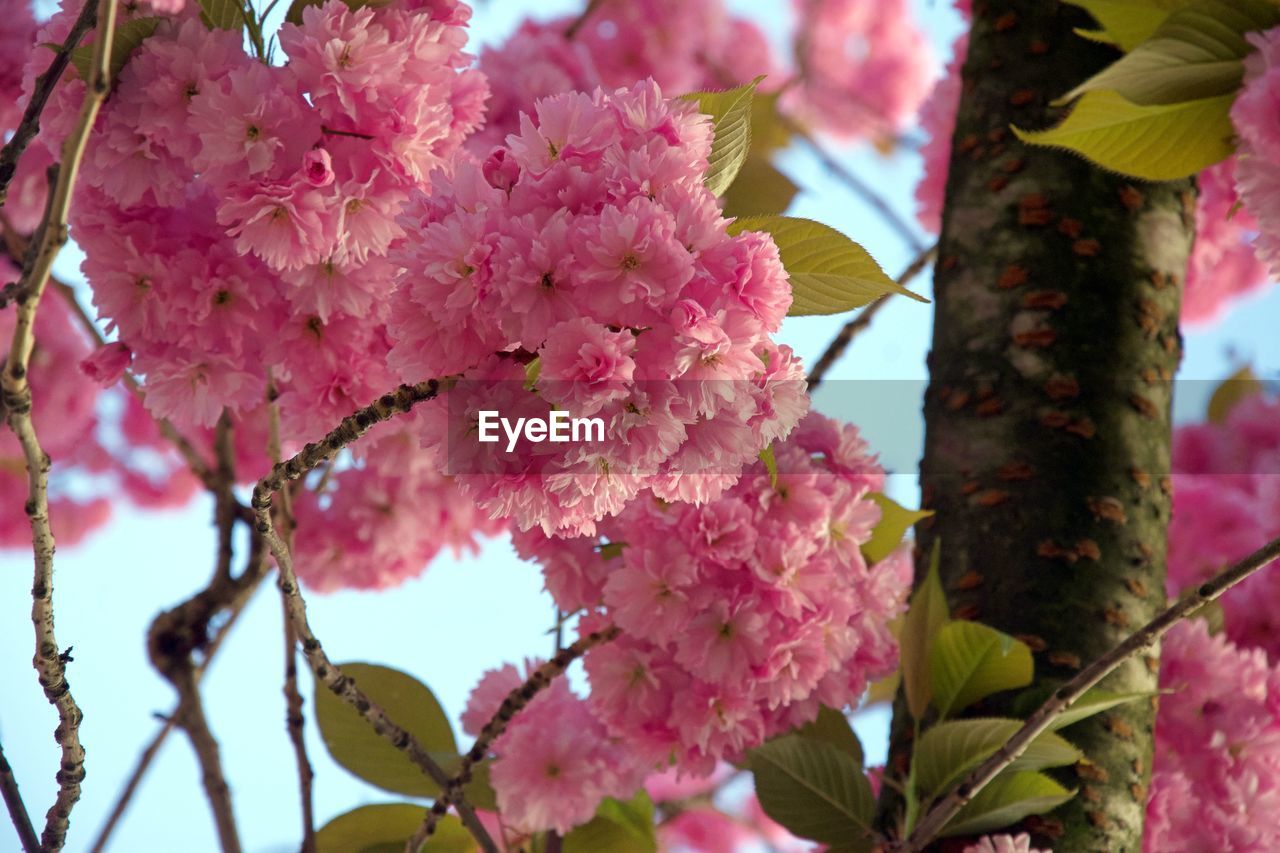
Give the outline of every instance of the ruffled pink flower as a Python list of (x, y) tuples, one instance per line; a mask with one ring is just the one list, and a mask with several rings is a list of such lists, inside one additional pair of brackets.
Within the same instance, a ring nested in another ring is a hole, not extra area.
[(111, 385), (120, 380), (131, 363), (132, 354), (128, 347), (121, 343), (116, 342), (103, 345), (89, 357), (80, 362), (80, 370), (93, 381), (105, 387)]
[(991, 835), (985, 836), (964, 848), (963, 853), (1051, 853), (1051, 851), (1045, 851), (1031, 847), (1031, 840), (1029, 835), (1024, 832), (1015, 836), (1009, 834)]

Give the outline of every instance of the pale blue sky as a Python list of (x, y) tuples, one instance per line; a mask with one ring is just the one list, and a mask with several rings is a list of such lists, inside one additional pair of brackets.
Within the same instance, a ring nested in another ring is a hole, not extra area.
[[(150, 714), (170, 711), (174, 696), (145, 660), (144, 633), (153, 616), (203, 585), (212, 565), (211, 502), (202, 498), (183, 511), (163, 514), (121, 511), (113, 524), (81, 546), (58, 553), (55, 594), (59, 641), (76, 647), (69, 678), (86, 716), (82, 729), (89, 773), (72, 822), (69, 851), (87, 850), (138, 753), (157, 727)], [(350, 593), (310, 597), (311, 622), (336, 661), (369, 660), (409, 670), (431, 686), (455, 719), (481, 670), (549, 651), (552, 606), (536, 570), (515, 560), (506, 541), (490, 542), (476, 559), (439, 559), (423, 577), (384, 594)], [(208, 674), (203, 690), (212, 727), (219, 739), (247, 851), (296, 850), (299, 821), (293, 756), (283, 728), (281, 616), (278, 596), (267, 587), (250, 605)], [(32, 633), (29, 621), (30, 555), (0, 551), (0, 739), (38, 823), (52, 800), (58, 752), (52, 736), (56, 715), (44, 701), (30, 664)], [(114, 839), (113, 850), (141, 853), (214, 850), (216, 843), (191, 750), (184, 738), (175, 735), (165, 746)], [(902, 476), (894, 478), (893, 491), (904, 502), (915, 499), (911, 471), (922, 437), (917, 385), (899, 381), (869, 395), (870, 382), (844, 386), (832, 381), (816, 401), (819, 409), (857, 421)], [(1182, 375), (1199, 379), (1221, 378), (1246, 357), (1267, 377), (1280, 370), (1280, 341), (1274, 334), (1280, 291), (1242, 302), (1211, 334), (1189, 334)], [(885, 309), (832, 375), (832, 379), (923, 380), (930, 324), (929, 307), (899, 299)], [(790, 212), (827, 222), (865, 244), (890, 272), (897, 273), (912, 255), (864, 206), (834, 183), (804, 151), (784, 154), (783, 167), (799, 185), (816, 190), (801, 195)], [(317, 771), (316, 806), (319, 822), (364, 803), (398, 799), (357, 781), (329, 760), (309, 717), (308, 744)], [(860, 153), (843, 158), (903, 212), (909, 214), (918, 158)], [(488, 0), (477, 9), (474, 33), (485, 42), (503, 37), (530, 7), (549, 15), (581, 4)], [(809, 361), (818, 355), (845, 317), (789, 320), (781, 337)], [(917, 3), (937, 46), (940, 64), (958, 24), (946, 3)], [(731, 4), (757, 17), (775, 38), (786, 33), (787, 3), (770, 1)], [(884, 715), (858, 721), (872, 758), (883, 753)], [(1184, 388), (1177, 405), (1184, 415), (1201, 411), (1209, 383)], [(0, 818), (0, 850), (18, 849), (9, 821)], [(927, 276), (915, 288), (928, 293)]]

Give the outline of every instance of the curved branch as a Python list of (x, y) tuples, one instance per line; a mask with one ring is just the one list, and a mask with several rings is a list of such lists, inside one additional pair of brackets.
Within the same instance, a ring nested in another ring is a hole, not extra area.
[(1022, 754), (1034, 739), (1047, 730), (1057, 716), (1125, 661), (1154, 645), (1176, 623), (1188, 617), (1235, 585), (1280, 557), (1280, 538), (1272, 541), (1204, 583), (1172, 605), (1109, 652), (1091, 663), (1059, 688), (1030, 716), (1019, 730), (998, 751), (970, 773), (953, 789), (929, 808), (908, 838), (891, 849), (905, 853), (916, 853), (923, 850), (956, 814), (987, 784)]
[[(435, 398), (448, 383), (432, 379), (412, 386), (405, 385), (345, 418), (320, 442), (307, 444), (303, 450), (285, 462), (274, 465), (271, 473), (255, 486), (251, 502), (256, 521), (256, 529), (264, 538), (277, 562), (280, 588), (290, 620), (317, 681), (358, 712), (371, 727), (444, 789), (451, 779), (413, 735), (397, 724), (328, 658), (308, 622), (305, 601), (301, 596), (290, 549), (276, 531), (271, 517), (272, 495), (291, 481), (299, 479), (355, 441), (376, 424), (408, 411), (420, 403)], [(486, 853), (497, 853), (497, 848), (471, 807), (460, 801), (458, 809), (463, 821)]]
[(578, 639), (575, 643), (558, 651), (554, 657), (531, 673), (521, 686), (510, 692), (481, 731), (471, 749), (463, 756), (458, 772), (450, 780), (426, 814), (419, 829), (406, 845), (406, 853), (415, 853), (433, 833), (440, 818), (446, 814), (450, 804), (459, 804), (463, 787), (470, 782), (473, 767), (485, 758), (494, 741), (503, 734), (513, 717), (528, 705), (537, 694), (548, 687), (555, 678), (563, 674), (571, 664), (592, 648), (614, 640), (621, 632), (617, 626), (611, 625)]
[(16, 779), (4, 755), (2, 746), (0, 746), (0, 795), (2, 795), (21, 844), (24, 853), (40, 853), (40, 843), (28, 812), (23, 802)]

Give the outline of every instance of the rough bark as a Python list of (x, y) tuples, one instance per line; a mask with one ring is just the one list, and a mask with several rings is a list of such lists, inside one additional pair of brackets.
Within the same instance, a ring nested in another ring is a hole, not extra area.
[[(1021, 145), (1008, 127), (1042, 128), (1062, 118), (1048, 103), (1115, 58), (1115, 51), (1080, 39), (1071, 30), (1091, 23), (1078, 9), (1045, 0), (977, 0), (955, 136), (935, 281), (936, 312), (925, 407), (926, 445), (921, 468), (923, 503), (937, 514), (916, 529), (922, 555), (941, 541), (941, 574), (954, 617), (980, 620), (1025, 640), (1035, 652), (1037, 687), (1060, 683), (1152, 617), (1165, 603), (1163, 569), (1169, 512), (1170, 381), (1179, 357), (1179, 292), (1193, 233), (1194, 192), (1190, 182), (1146, 184), (1106, 173), (1070, 154)], [(1061, 780), (1081, 793), (1047, 818), (1028, 822), (1041, 846), (1061, 850), (1139, 851), (1151, 761), (1154, 702), (1134, 702), (1066, 730), (1093, 763), (1066, 770)], [(1156, 685), (1157, 658), (1153, 655), (1124, 665), (1101, 686), (1118, 691), (1151, 691)], [(902, 713), (896, 714), (892, 764), (900, 772), (910, 750)], [(1012, 713), (1012, 699), (1001, 696), (973, 713)], [(881, 808), (886, 826), (894, 826), (894, 802)]]

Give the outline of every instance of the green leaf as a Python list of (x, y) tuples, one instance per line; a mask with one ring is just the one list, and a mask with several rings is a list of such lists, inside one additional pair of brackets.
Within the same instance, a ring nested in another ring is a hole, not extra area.
[(1228, 115), (1234, 96), (1228, 95), (1169, 105), (1139, 106), (1110, 91), (1094, 91), (1085, 93), (1062, 124), (1049, 130), (1028, 132), (1014, 127), (1014, 133), (1023, 143), (1067, 149), (1102, 167), (1128, 176), (1155, 181), (1172, 180), (1193, 175), (1233, 154), (1234, 131)]
[(1071, 100), (1088, 91), (1113, 90), (1132, 103), (1142, 105), (1173, 104), (1235, 93), (1240, 86), (1244, 74), (1243, 59), (1252, 50), (1244, 33), (1268, 28), (1280, 22), (1280, 8), (1266, 0), (1197, 0), (1191, 4), (1170, 14), (1149, 39), (1136, 46), (1131, 52), (1072, 90), (1063, 100)]
[[(408, 839), (417, 831), (425, 816), (426, 806), (405, 803), (364, 806), (335, 817), (318, 831), (316, 837), (317, 853), (403, 853)], [(437, 823), (436, 830), (421, 850), (437, 853), (470, 853), (478, 849), (470, 834), (457, 818), (447, 814)]]
[[(294, 0), (286, 14), (286, 22), (294, 24), (302, 24), (302, 11), (309, 6), (321, 6), (328, 0)], [(342, 0), (353, 12), (365, 7), (381, 8), (388, 6), (395, 0)]]
[(610, 798), (602, 802), (592, 820), (568, 833), (563, 840), (563, 853), (652, 853), (658, 849), (654, 824), (654, 806), (647, 793), (641, 790), (630, 801), (622, 801)]
[(1125, 703), (1149, 697), (1155, 694), (1147, 692), (1115, 693), (1097, 688), (1089, 690), (1050, 722), (1049, 731), (1057, 731), (1087, 718)]
[(1124, 51), (1131, 50), (1151, 36), (1172, 11), (1192, 1), (1190, 0), (1066, 0), (1069, 4), (1085, 9), (1095, 18), (1102, 29), (1097, 32), (1076, 32), (1089, 39), (1112, 43)]
[[(386, 790), (408, 795), (429, 797), (438, 793), (439, 787), (402, 753), (374, 731), (357, 712), (318, 683), (314, 692), (317, 724), (325, 744), (335, 761), (360, 778)], [(445, 761), (456, 761), (458, 751), (448, 718), (429, 688), (408, 674), (383, 666), (360, 663), (341, 664), (342, 669), (370, 699), (380, 705), (391, 719), (415, 736), (425, 749)]]
[[(1015, 719), (977, 718), (942, 722), (928, 729), (915, 745), (916, 781), (922, 793), (936, 794), (949, 790), (966, 774), (991, 756), (1022, 727), (1023, 721)], [(1074, 764), (1083, 757), (1082, 753), (1059, 735), (1046, 732), (1034, 739), (1024, 752), (1003, 772), (1029, 771)]]
[(526, 391), (533, 391), (539, 379), (542, 365), (538, 356), (525, 365), (525, 380), (523, 386)]
[(817, 718), (795, 730), (796, 734), (803, 737), (828, 743), (852, 757), (858, 766), (862, 767), (864, 763), (864, 754), (861, 744), (846, 715), (840, 711), (824, 705), (820, 707)]
[(949, 621), (949, 611), (938, 573), (940, 555), (939, 543), (935, 541), (925, 579), (913, 593), (903, 623), (900, 641), (900, 667), (902, 671), (902, 684), (910, 713), (917, 721), (923, 717), (932, 698), (929, 662), (934, 641), (938, 633)]
[(770, 484), (772, 489), (776, 490), (778, 486), (778, 471), (776, 459), (772, 444), (771, 444), (759, 452), (759, 458), (765, 466), (770, 478)]
[(934, 514), (932, 510), (908, 510), (882, 493), (871, 493), (866, 496), (881, 508), (881, 518), (872, 531), (871, 538), (860, 548), (864, 557), (869, 563), (878, 562), (891, 554), (902, 541), (907, 530), (918, 521)]
[[(159, 17), (134, 18), (121, 24), (116, 27), (111, 46), (109, 66), (111, 81), (116, 80), (135, 50), (148, 38), (153, 35), (161, 20)], [(69, 62), (75, 68), (80, 79), (87, 81), (91, 74), (95, 47), (92, 43), (75, 48), (69, 55)]]
[(778, 107), (781, 91), (766, 93), (756, 92), (753, 100), (751, 119), (751, 150), (753, 154), (767, 155), (787, 146), (794, 135), (788, 120), (783, 117)]
[(942, 627), (934, 641), (929, 660), (934, 707), (944, 717), (994, 693), (1026, 686), (1033, 680), (1033, 663), (1030, 649), (1023, 643), (989, 626), (970, 621), (953, 621)]
[(981, 789), (975, 796), (946, 826), (940, 834), (942, 837), (983, 833), (1009, 826), (1030, 815), (1046, 813), (1072, 798), (1075, 794), (1044, 774), (1024, 771), (997, 777)]
[(776, 216), (754, 216), (737, 219), (729, 227), (729, 233), (736, 234), (748, 231), (764, 232), (773, 236), (791, 283), (793, 298), (789, 316), (822, 315), (840, 313), (865, 305), (888, 293), (899, 293), (921, 302), (928, 300), (898, 285), (861, 246), (829, 226), (807, 219)]
[(246, 21), (243, 0), (199, 0), (202, 21), (211, 29), (238, 30), (244, 26)]
[(1213, 423), (1223, 423), (1232, 409), (1243, 400), (1260, 393), (1264, 388), (1249, 366), (1245, 366), (1221, 383), (1213, 393), (1207, 407), (1207, 419)]
[(874, 801), (869, 782), (853, 757), (829, 743), (796, 735), (787, 735), (767, 743), (749, 752), (750, 766), (754, 775), (757, 796), (765, 813), (797, 836), (831, 844), (870, 841), (870, 827), (873, 821)]
[(724, 194), (724, 215), (729, 218), (751, 215), (780, 215), (786, 211), (799, 190), (789, 177), (780, 171), (764, 156), (753, 150), (743, 163), (736, 179)]
[(707, 173), (704, 182), (714, 195), (721, 196), (733, 182), (747, 157), (751, 144), (752, 122), (752, 103), (756, 88), (764, 76), (759, 76), (750, 83), (722, 92), (697, 92), (684, 95), (681, 99), (695, 102), (702, 113), (712, 118), (714, 134)]

